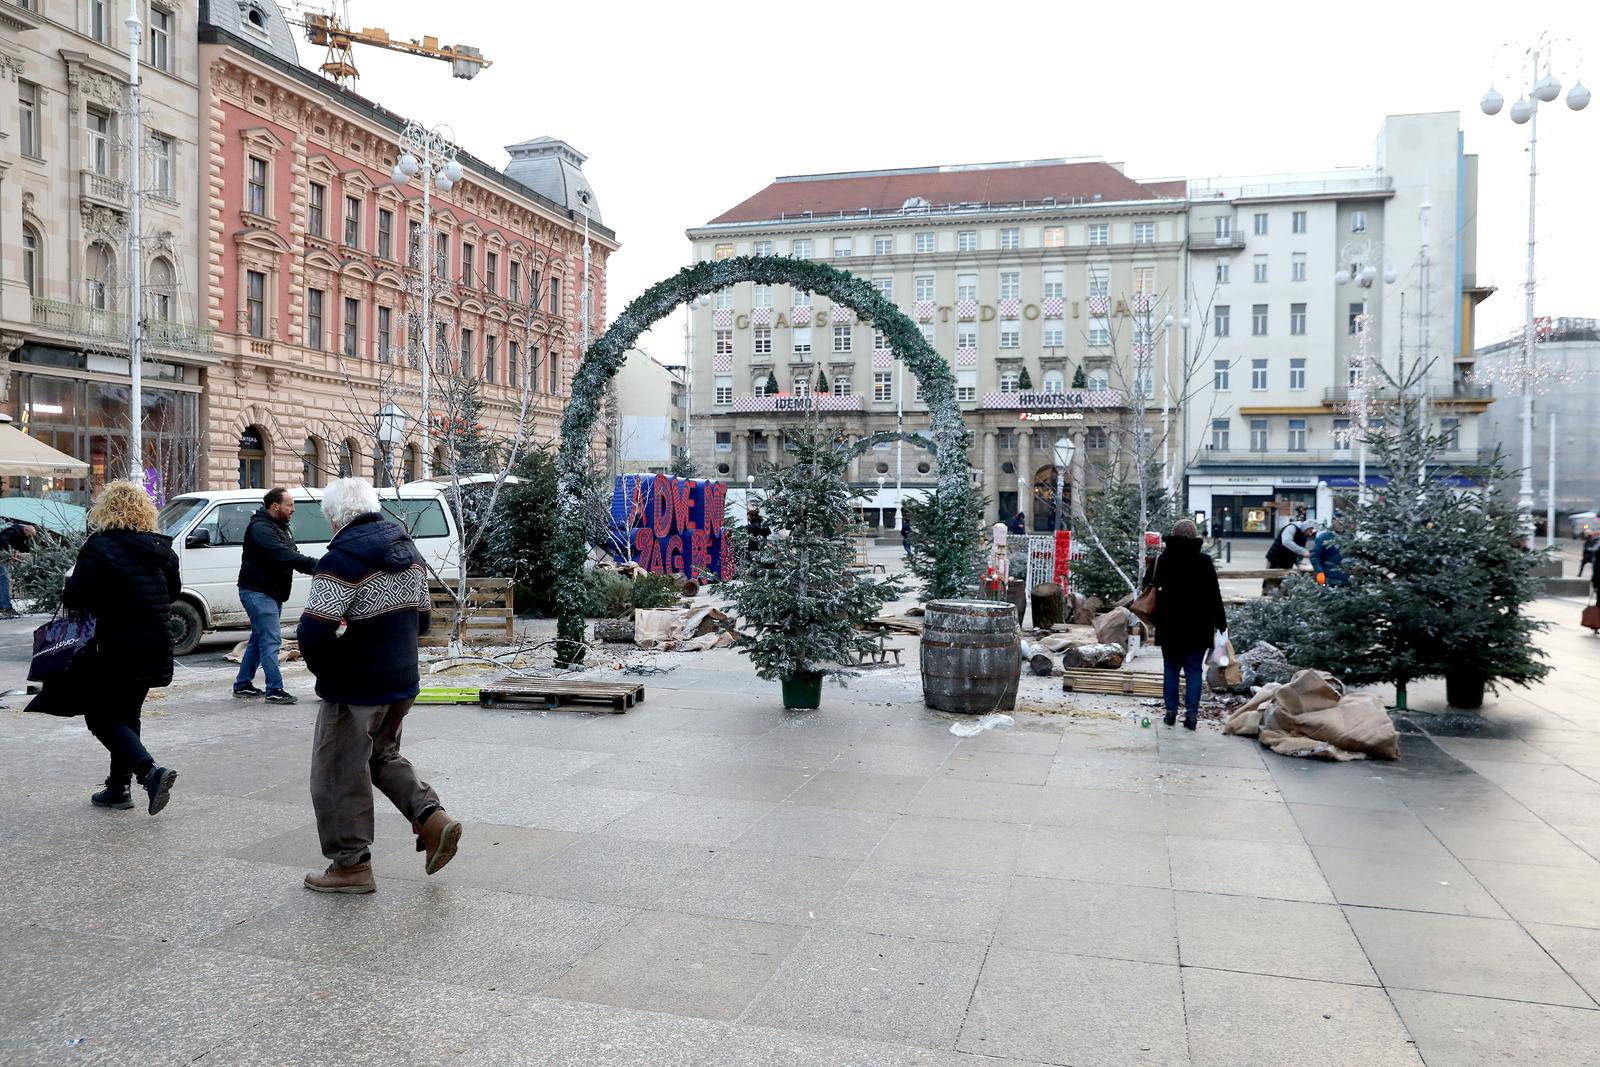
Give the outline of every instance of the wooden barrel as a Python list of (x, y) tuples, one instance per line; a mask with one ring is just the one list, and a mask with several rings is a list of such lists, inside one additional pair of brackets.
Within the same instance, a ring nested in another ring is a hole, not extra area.
[(920, 655), (925, 705), (939, 711), (979, 714), (1013, 709), (1022, 664), (1020, 634), (1015, 608), (1007, 601), (969, 600), (939, 600), (926, 605)]

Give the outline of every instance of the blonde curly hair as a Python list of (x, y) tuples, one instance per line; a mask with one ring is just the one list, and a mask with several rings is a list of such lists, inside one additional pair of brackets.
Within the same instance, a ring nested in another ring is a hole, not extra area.
[(143, 488), (130, 480), (117, 480), (106, 484), (87, 515), (88, 526), (96, 530), (110, 530), (119, 529), (153, 533), (157, 531), (157, 510)]

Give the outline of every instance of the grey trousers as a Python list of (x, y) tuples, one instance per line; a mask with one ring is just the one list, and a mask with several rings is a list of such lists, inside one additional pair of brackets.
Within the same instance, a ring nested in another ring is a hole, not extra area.
[(419, 824), (442, 803), (431, 786), (419, 780), (411, 764), (399, 752), (403, 720), (413, 703), (412, 699), (384, 705), (354, 705), (321, 701), (314, 736), (310, 787), (322, 851), (327, 860), (344, 868), (369, 861), (374, 832), (373, 784), (414, 824)]

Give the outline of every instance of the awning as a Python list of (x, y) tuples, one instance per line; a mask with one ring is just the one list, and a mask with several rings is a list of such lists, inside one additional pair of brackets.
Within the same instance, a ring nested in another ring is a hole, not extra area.
[(86, 528), (86, 511), (84, 507), (63, 501), (26, 497), (0, 497), (0, 518), (11, 519), (59, 534), (83, 533)]
[(82, 478), (88, 475), (89, 465), (51, 447), (21, 431), (5, 419), (0, 425), (0, 477), (49, 477)]

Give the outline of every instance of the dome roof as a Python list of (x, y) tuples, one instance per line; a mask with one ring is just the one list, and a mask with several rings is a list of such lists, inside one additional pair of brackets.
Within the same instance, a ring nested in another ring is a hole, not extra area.
[(255, 45), (288, 63), (299, 66), (300, 60), (294, 34), (275, 0), (212, 0), (202, 8), (207, 14), (207, 23)]
[(546, 135), (505, 147), (511, 158), (504, 171), (506, 176), (544, 196), (574, 211), (586, 214), (592, 222), (603, 222), (597, 198), (581, 169), (586, 157), (564, 141)]

